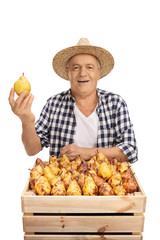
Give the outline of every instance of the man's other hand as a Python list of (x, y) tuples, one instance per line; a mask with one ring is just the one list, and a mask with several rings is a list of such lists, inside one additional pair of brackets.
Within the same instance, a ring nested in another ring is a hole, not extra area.
[(59, 155), (59, 157), (63, 157), (61, 156), (64, 155), (64, 154), (68, 156), (70, 160), (74, 160), (79, 154), (81, 156), (83, 160), (88, 160), (96, 153), (96, 149), (94, 148), (85, 148), (77, 146), (73, 144), (71, 144), (64, 146), (61, 150), (61, 151)]

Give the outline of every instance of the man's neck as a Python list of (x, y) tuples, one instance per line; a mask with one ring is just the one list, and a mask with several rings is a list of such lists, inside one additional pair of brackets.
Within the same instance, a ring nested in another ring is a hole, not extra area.
[(88, 95), (78, 95), (74, 96), (74, 97), (76, 101), (76, 105), (79, 109), (84, 115), (89, 116), (94, 110), (98, 102), (98, 100), (97, 91), (94, 92)]
[(73, 96), (75, 99), (77, 104), (82, 105), (84, 105), (88, 103), (90, 104), (96, 101), (98, 101), (97, 91), (95, 89), (95, 91), (89, 94), (73, 94)]

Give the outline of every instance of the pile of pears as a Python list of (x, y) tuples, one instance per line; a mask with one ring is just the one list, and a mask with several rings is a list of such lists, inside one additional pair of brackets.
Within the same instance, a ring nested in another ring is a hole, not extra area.
[(138, 186), (133, 174), (129, 166), (124, 162), (120, 163), (115, 158), (110, 161), (101, 152), (97, 152), (97, 155), (92, 157), (89, 161), (84, 161), (78, 155), (74, 161), (70, 161), (70, 159), (64, 154), (58, 162), (56, 156), (52, 155), (49, 160), (49, 163), (44, 163), (41, 159), (37, 158), (36, 160), (35, 167), (30, 170), (30, 188), (38, 195), (47, 195), (60, 196), (71, 195), (100, 196), (105, 196), (114, 195), (123, 196), (129, 193), (133, 193), (138, 190)]

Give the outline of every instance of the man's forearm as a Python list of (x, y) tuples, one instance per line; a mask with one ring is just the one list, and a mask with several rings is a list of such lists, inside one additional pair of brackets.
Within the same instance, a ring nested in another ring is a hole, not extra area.
[(22, 123), (22, 141), (24, 145), (26, 151), (29, 156), (32, 156), (38, 153), (39, 151), (40, 153), (41, 147), (41, 143), (39, 137), (37, 136), (34, 124), (35, 123), (25, 124)]
[(63, 154), (67, 155), (71, 160), (73, 160), (79, 155), (81, 156), (83, 160), (91, 160), (89, 159), (97, 154), (97, 151), (101, 152), (110, 160), (114, 158), (115, 158), (119, 161), (123, 162), (124, 161), (128, 161), (128, 159), (121, 149), (119, 147), (115, 146), (116, 147), (100, 148), (86, 148), (77, 146), (73, 144), (69, 144), (69, 145), (64, 146), (61, 150), (59, 157), (62, 157)]
[(29, 156), (31, 156), (37, 154), (41, 149), (41, 144), (40, 140), (37, 135), (36, 132), (34, 124), (35, 120), (35, 117), (31, 110), (32, 103), (34, 98), (32, 94), (27, 92), (28, 91), (23, 91), (20, 95), (15, 101), (14, 98), (15, 92), (13, 87), (10, 92), (9, 101), (11, 108), (15, 115), (17, 115), (20, 119), (22, 123), (22, 141), (24, 145), (26, 151)]
[(101, 152), (110, 160), (114, 158), (115, 158), (119, 161), (121, 162), (128, 161), (128, 158), (127, 157), (119, 147), (109, 147), (107, 148), (92, 148), (87, 150), (88, 154), (88, 156), (86, 155), (87, 156), (86, 159), (87, 159), (87, 157), (89, 158), (88, 159), (93, 156), (97, 154), (97, 151)]
[(110, 147), (108, 148), (98, 148), (98, 150), (104, 154), (109, 160), (115, 158), (119, 161), (124, 162), (124, 161), (128, 161), (128, 158), (127, 157), (119, 147)]

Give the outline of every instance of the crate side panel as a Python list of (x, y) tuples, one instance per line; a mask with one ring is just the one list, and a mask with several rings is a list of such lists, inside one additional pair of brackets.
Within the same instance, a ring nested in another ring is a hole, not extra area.
[[(147, 211), (146, 210), (146, 205), (147, 197), (143, 189), (137, 176), (135, 175), (137, 174), (134, 174), (135, 180), (136, 180), (139, 187), (139, 193), (141, 193), (142, 194), (144, 199), (143, 208), (143, 212)], [(134, 172), (132, 166), (131, 168), (132, 172)]]
[(142, 196), (90, 196), (34, 196), (24, 195), (22, 198), (22, 202), (23, 206), (22, 211), (25, 213), (143, 213), (144, 208), (145, 200)]
[(144, 219), (144, 215), (132, 216), (78, 216), (43, 216), (35, 216), (24, 214), (23, 219), (24, 232), (56, 232), (60, 233), (65, 232), (69, 233), (74, 232), (84, 233), (87, 232), (97, 233), (114, 232), (141, 232), (143, 231)]

